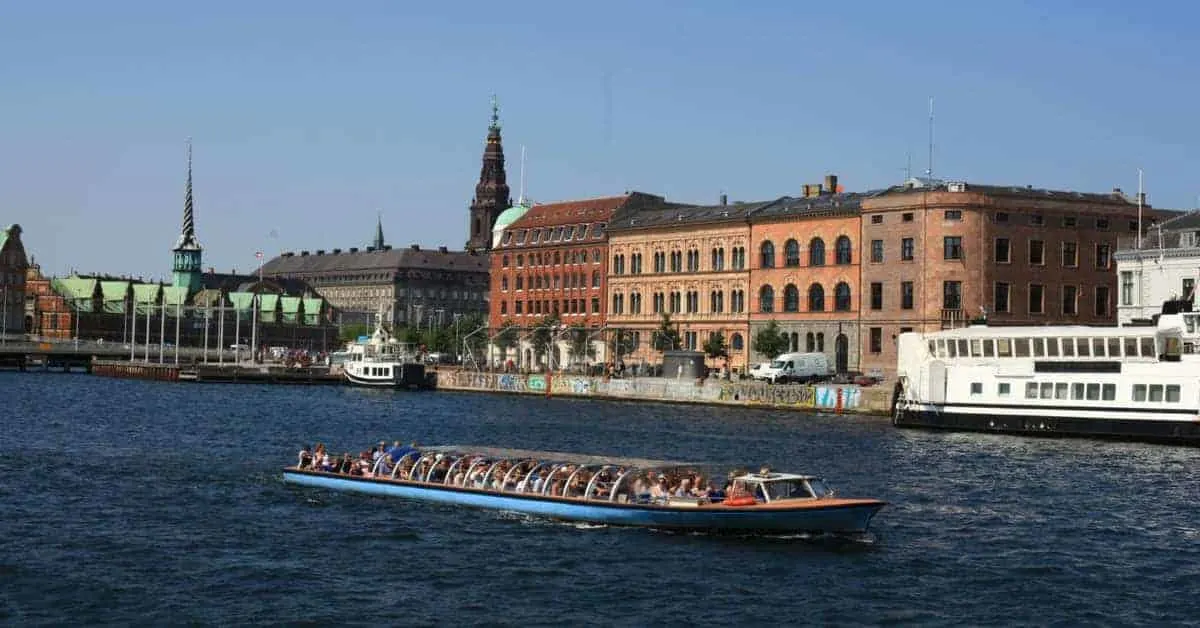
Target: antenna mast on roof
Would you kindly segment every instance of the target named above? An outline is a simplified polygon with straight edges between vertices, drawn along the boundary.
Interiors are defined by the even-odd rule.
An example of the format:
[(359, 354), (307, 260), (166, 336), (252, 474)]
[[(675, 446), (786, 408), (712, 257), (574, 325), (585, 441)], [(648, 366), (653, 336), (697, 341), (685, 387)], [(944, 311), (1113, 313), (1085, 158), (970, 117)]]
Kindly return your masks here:
[(524, 205), (525, 203), (526, 177), (525, 179), (526, 147), (522, 144), (521, 149), (520, 185), (518, 202), (517, 205)]
[(1142, 225), (1143, 203), (1143, 171), (1139, 167), (1138, 172), (1137, 217), (1137, 227), (1136, 248), (1140, 250), (1142, 247)]
[(926, 171), (927, 178), (933, 179), (933, 164), (934, 142), (934, 99), (931, 95), (929, 102), (928, 139), (928, 167)]

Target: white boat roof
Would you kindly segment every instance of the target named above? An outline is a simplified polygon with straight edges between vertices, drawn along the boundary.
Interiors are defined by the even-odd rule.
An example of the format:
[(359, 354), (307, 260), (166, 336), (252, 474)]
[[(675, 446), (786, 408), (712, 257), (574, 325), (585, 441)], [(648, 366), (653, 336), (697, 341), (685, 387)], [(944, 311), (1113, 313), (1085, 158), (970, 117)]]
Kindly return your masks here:
[(462, 455), (480, 455), (493, 458), (518, 459), (536, 459), (569, 463), (596, 465), (608, 464), (628, 467), (651, 468), (702, 466), (712, 466), (705, 463), (697, 463), (585, 454), (465, 445), (419, 446), (415, 447), (422, 452), (451, 453)]
[(758, 473), (746, 474), (735, 477), (734, 479), (738, 480), (756, 482), (767, 482), (791, 480), (815, 480), (820, 479), (816, 476), (810, 475), (775, 472), (772, 471), (766, 474)]
[(1151, 326), (1133, 327), (1107, 327), (1074, 325), (1075, 326), (1012, 326), (1004, 327), (975, 326), (928, 332), (916, 332), (927, 339), (949, 338), (960, 339), (985, 338), (1028, 337), (1132, 337), (1154, 336), (1159, 329)]

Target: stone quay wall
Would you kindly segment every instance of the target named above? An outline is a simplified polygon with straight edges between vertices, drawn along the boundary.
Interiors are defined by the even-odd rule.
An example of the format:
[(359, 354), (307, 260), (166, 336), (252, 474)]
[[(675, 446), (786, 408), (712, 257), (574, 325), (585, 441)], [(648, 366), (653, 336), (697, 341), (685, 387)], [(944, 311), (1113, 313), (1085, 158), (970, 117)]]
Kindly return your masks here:
[(447, 390), (591, 398), (633, 401), (649, 401), (761, 407), (820, 412), (890, 415), (891, 390), (884, 386), (862, 387), (851, 385), (820, 384), (816, 385), (773, 385), (761, 382), (707, 380), (684, 380), (653, 377), (615, 378), (561, 374), (516, 374), (450, 370), (438, 370), (437, 375), (437, 389)]

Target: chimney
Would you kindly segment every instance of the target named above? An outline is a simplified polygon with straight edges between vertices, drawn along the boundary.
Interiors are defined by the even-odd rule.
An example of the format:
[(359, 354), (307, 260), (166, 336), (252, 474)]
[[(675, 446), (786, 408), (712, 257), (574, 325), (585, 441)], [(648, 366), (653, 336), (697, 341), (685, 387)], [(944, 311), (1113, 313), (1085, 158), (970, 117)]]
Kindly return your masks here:
[(371, 252), (375, 251), (375, 247), (373, 246), (369, 246), (365, 248), (367, 252)]
[(727, 195), (723, 193), (720, 196), (720, 205), (722, 206), (726, 206), (728, 202)]
[(332, 251), (332, 253), (336, 255), (341, 253), (342, 250), (339, 248), (334, 248)]
[(448, 253), (448, 249), (447, 246), (439, 246), (437, 250), (441, 253)]
[(351, 247), (349, 250), (350, 253), (356, 253), (359, 251), (358, 247)]
[(837, 189), (838, 179), (837, 175), (833, 174), (825, 175), (825, 181), (824, 185), (828, 193), (835, 194), (837, 193)]
[(805, 183), (802, 187), (802, 198), (809, 198), (810, 194), (810, 185)]
[(309, 251), (305, 250), (302, 250), (300, 254), (303, 258), (303, 256), (307, 256), (310, 254)]
[(410, 246), (411, 250), (415, 251), (419, 251), (421, 250), (419, 244), (411, 244)]
[(315, 255), (322, 256), (326, 253), (325, 252), (324, 250), (317, 250)]

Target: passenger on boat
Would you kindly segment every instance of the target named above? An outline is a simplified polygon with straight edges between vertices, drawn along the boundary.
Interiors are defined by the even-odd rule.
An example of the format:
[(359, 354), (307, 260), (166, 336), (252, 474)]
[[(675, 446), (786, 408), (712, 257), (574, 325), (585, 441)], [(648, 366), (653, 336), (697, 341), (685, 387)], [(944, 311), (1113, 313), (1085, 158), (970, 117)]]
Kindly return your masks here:
[(687, 497), (691, 494), (690, 479), (688, 478), (683, 478), (675, 489), (671, 494), (672, 496), (679, 497)]
[(312, 467), (313, 463), (313, 454), (309, 445), (304, 445), (298, 455), (297, 467), (300, 469), (307, 469)]
[(657, 483), (650, 484), (649, 495), (651, 501), (656, 502), (665, 501), (669, 495), (667, 483), (667, 479), (664, 477), (659, 477)]
[(387, 454), (387, 450), (386, 441), (380, 440), (377, 445), (373, 452), (371, 452), (371, 458), (372, 462), (376, 462), (381, 457)]
[(706, 497), (712, 502), (715, 503), (723, 502), (726, 497), (726, 493), (724, 489), (717, 486), (714, 482), (710, 482), (708, 486)]

